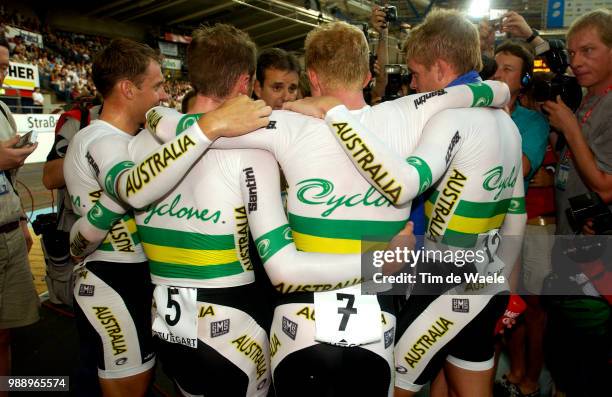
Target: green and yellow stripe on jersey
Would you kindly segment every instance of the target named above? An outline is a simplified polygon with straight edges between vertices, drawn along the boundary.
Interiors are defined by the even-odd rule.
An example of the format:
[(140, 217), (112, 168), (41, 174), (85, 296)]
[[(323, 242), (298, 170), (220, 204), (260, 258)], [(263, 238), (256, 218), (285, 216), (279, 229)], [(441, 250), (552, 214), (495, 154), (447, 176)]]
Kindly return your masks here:
[(125, 214), (123, 218), (111, 226), (109, 231), (105, 239), (97, 249), (103, 251), (112, 252), (110, 251), (125, 252), (135, 252), (135, 246), (140, 245), (140, 240), (134, 219), (131, 214)]
[(239, 274), (245, 271), (238, 257), (233, 234), (221, 235), (211, 235), (166, 229), (139, 225), (138, 230), (145, 253), (148, 258), (152, 275), (167, 278), (185, 278), (201, 280), (217, 278)]
[(306, 252), (314, 252), (340, 254), (362, 253), (362, 240), (372, 238), (376, 240), (381, 237), (389, 240), (399, 232), (406, 225), (406, 220), (398, 221), (343, 220), (305, 217), (289, 213), (289, 221), (297, 249)]
[(510, 198), (498, 201), (488, 202), (476, 202), (464, 200), (459, 200), (455, 203), (444, 200), (439, 191), (434, 191), (425, 203), (425, 212), (427, 228), (427, 233), (435, 237), (442, 235), (442, 243), (451, 246), (466, 248), (471, 248), (475, 246), (479, 235), (501, 227), (507, 214), (521, 214), (526, 212), (525, 207), (524, 197)]

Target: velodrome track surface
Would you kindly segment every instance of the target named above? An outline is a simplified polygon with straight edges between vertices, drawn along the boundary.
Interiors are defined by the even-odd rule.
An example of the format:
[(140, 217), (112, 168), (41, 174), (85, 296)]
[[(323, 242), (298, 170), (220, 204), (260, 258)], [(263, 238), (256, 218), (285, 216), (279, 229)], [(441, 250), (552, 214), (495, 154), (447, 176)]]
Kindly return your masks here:
[(27, 212), (31, 211), (32, 205), (33, 203), (35, 209), (40, 209), (50, 207), (52, 202), (52, 196), (51, 191), (47, 190), (42, 183), (42, 172), (44, 163), (34, 163), (24, 165), (20, 170), (17, 178), (18, 182), (17, 186), (24, 208)]
[[(51, 207), (52, 201), (52, 195), (51, 191), (47, 190), (42, 183), (42, 172), (44, 163), (25, 164), (20, 170), (17, 178), (18, 182), (16, 187), (19, 193), (22, 203), (27, 215), (33, 221), (37, 212), (43, 211)], [(30, 252), (29, 257), (34, 277), (37, 290), (39, 294), (45, 292), (47, 288), (44, 281), (45, 270), (44, 263), (44, 259), (37, 236), (31, 230), (31, 233), (34, 238), (34, 244)], [(32, 208), (34, 208), (34, 216), (32, 216)]]

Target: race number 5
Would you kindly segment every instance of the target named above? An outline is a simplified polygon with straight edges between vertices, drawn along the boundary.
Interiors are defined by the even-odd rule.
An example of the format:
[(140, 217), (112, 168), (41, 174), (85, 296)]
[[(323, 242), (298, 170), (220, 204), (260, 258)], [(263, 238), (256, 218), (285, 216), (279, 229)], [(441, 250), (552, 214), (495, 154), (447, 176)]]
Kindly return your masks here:
[(154, 290), (155, 307), (155, 317), (153, 323), (153, 332), (163, 340), (173, 343), (177, 343), (194, 348), (197, 347), (197, 288), (176, 287), (159, 285)]
[(171, 318), (170, 314), (165, 314), (165, 319), (168, 325), (175, 326), (180, 320), (181, 312), (181, 308), (179, 302), (173, 299), (173, 295), (179, 295), (178, 289), (173, 287), (169, 287), (167, 293), (168, 300), (167, 301), (167, 308), (170, 309), (174, 308), (175, 312), (174, 318)]

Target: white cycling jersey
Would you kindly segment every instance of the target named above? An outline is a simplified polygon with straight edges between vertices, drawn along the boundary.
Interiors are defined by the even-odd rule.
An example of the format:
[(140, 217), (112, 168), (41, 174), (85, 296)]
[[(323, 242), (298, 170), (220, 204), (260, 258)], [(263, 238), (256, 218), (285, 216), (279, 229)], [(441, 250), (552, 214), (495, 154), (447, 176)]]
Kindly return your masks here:
[[(103, 234), (106, 238), (102, 244), (85, 259), (89, 261), (103, 261), (127, 263), (144, 262), (146, 258), (141, 246), (132, 214), (124, 216), (125, 210), (115, 204), (114, 211), (106, 211), (100, 206), (96, 206), (94, 211), (87, 213), (98, 202), (103, 192), (100, 182), (100, 169), (105, 165), (105, 154), (113, 153), (115, 147), (126, 147), (132, 136), (101, 120), (94, 120), (91, 124), (76, 134), (68, 148), (64, 163), (64, 175), (75, 213), (80, 216), (86, 216), (92, 224), (112, 225), (108, 234)], [(79, 236), (70, 244), (78, 248), (84, 244), (84, 240)], [(98, 146), (101, 140), (106, 141), (104, 147)], [(82, 252), (73, 249), (73, 253), (78, 255)]]
[[(327, 113), (326, 120), (340, 146), (357, 167), (361, 175), (389, 199), (401, 206), (420, 194), (428, 192), (425, 210), (427, 221), (425, 247), (436, 247), (438, 243), (450, 249), (459, 250), (469, 249), (489, 253), (476, 267), (481, 274), (488, 273), (487, 268), (498, 272), (505, 265), (504, 272), (508, 275), (517, 257), (526, 221), (522, 177), (521, 142), (517, 127), (503, 110), (479, 109), (452, 109), (444, 111), (432, 118), (426, 126), (418, 146), (408, 158), (398, 152), (383, 133), (377, 136), (343, 106), (338, 106)], [(387, 189), (378, 182), (373, 173), (362, 161), (356, 141), (363, 147), (367, 147), (374, 162), (378, 159), (393, 181), (395, 189)], [(498, 231), (508, 238), (499, 238)], [(494, 265), (496, 255), (501, 261)]]

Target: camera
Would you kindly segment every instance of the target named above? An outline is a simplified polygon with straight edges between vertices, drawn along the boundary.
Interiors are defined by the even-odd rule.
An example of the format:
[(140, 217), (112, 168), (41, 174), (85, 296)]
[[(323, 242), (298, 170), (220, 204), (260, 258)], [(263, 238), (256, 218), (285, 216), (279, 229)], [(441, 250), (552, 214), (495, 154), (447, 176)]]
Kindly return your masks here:
[(51, 232), (55, 232), (57, 228), (57, 213), (50, 213), (48, 214), (44, 214), (38, 215), (34, 221), (33, 220), (32, 225), (35, 235), (40, 236)]
[(32, 225), (34, 232), (37, 236), (41, 236), (41, 241), (45, 258), (55, 264), (62, 263), (68, 260), (69, 256), (69, 233), (63, 231), (57, 230), (57, 213), (39, 214), (32, 223)]
[(401, 96), (397, 93), (401, 90), (402, 85), (410, 85), (411, 75), (408, 70), (404, 65), (398, 64), (389, 64), (385, 66), (385, 71), (387, 75), (387, 84), (385, 88), (385, 92), (382, 101), (387, 101), (399, 98)]
[(562, 41), (560, 40), (549, 40), (550, 49), (542, 54), (546, 62), (546, 64), (554, 75), (551, 80), (534, 80), (534, 99), (539, 102), (552, 101), (556, 101), (557, 96), (560, 96), (564, 103), (575, 112), (578, 108), (582, 99), (582, 91), (580, 86), (577, 81), (576, 77), (567, 75), (566, 71), (569, 66), (569, 55)]
[(604, 204), (600, 196), (595, 192), (589, 192), (585, 194), (569, 198), (570, 207), (566, 211), (566, 215), (571, 226), (574, 231), (579, 232), (587, 220), (591, 219), (593, 223), (593, 229), (597, 235), (612, 235), (612, 213), (606, 204)]
[(501, 32), (502, 28), (502, 23), (503, 19), (502, 18), (498, 18), (496, 19), (492, 19), (489, 21), (489, 25), (496, 31), (494, 32)]
[(388, 23), (397, 21), (398, 17), (397, 9), (396, 6), (389, 5), (385, 5), (387, 6), (384, 6), (383, 10), (385, 13), (385, 21)]
[(599, 236), (577, 235), (570, 238), (560, 238), (561, 253), (577, 263), (590, 263), (600, 259), (607, 248), (606, 240)]

